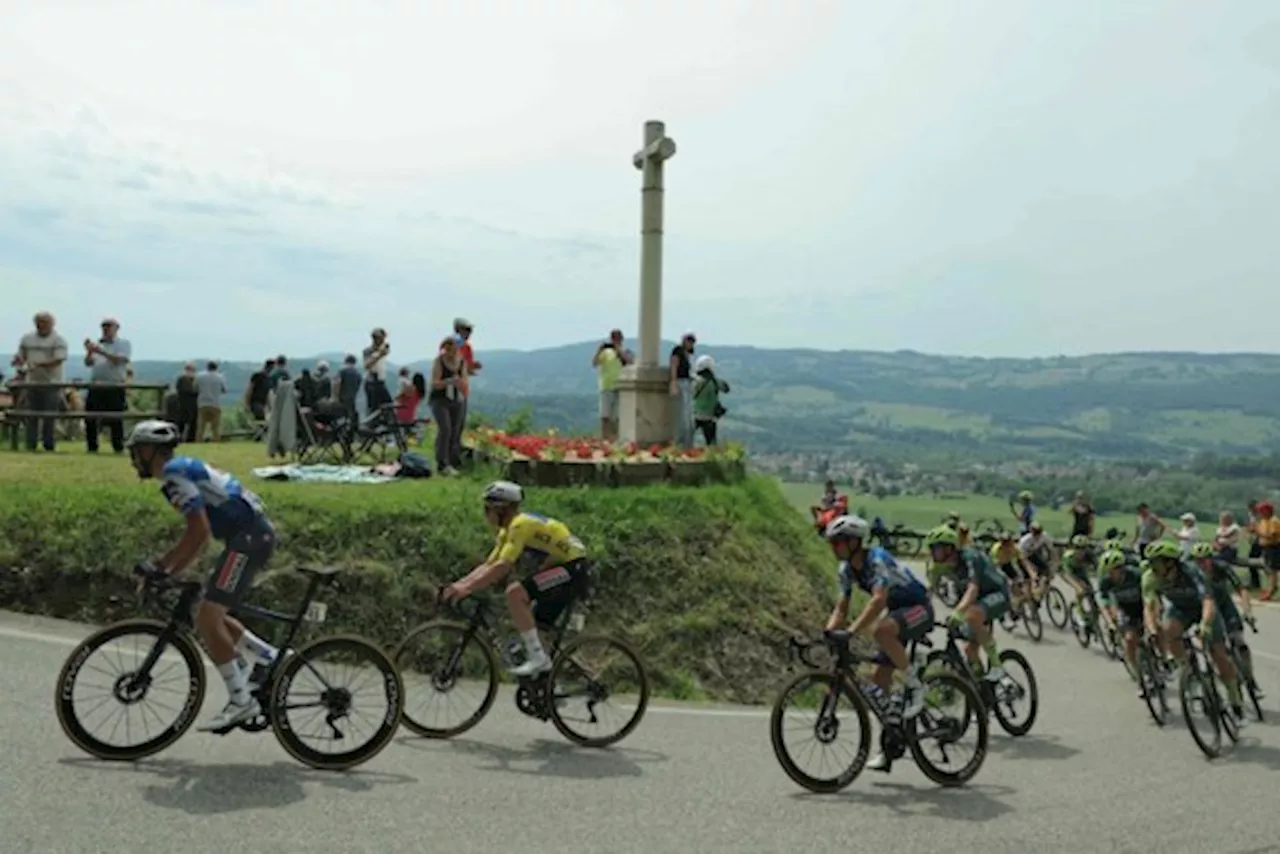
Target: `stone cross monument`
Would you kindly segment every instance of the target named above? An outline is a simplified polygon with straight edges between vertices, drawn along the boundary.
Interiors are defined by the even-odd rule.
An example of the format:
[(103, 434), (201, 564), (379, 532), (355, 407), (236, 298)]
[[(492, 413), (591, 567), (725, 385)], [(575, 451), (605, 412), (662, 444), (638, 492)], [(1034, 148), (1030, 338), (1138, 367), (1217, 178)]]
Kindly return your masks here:
[(675, 400), (669, 394), (669, 370), (667, 361), (661, 358), (661, 325), (664, 189), (664, 162), (676, 154), (676, 143), (665, 135), (664, 122), (648, 120), (644, 126), (643, 147), (633, 155), (633, 165), (642, 172), (639, 340), (640, 348), (638, 363), (625, 367), (619, 380), (620, 412), (619, 434), (622, 441), (634, 441), (644, 446), (670, 443), (674, 435)]

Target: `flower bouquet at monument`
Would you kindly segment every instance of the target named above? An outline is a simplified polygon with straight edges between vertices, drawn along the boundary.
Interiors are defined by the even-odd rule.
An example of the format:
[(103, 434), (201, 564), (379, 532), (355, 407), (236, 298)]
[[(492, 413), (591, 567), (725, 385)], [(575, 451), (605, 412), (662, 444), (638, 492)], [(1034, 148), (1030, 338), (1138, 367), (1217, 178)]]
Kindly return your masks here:
[(669, 445), (652, 445), (643, 447), (635, 443), (616, 443), (593, 437), (561, 436), (554, 430), (541, 434), (511, 434), (491, 427), (482, 427), (467, 433), (468, 444), (482, 455), (497, 461), (541, 461), (635, 463), (697, 461), (707, 457), (707, 448), (684, 449)]

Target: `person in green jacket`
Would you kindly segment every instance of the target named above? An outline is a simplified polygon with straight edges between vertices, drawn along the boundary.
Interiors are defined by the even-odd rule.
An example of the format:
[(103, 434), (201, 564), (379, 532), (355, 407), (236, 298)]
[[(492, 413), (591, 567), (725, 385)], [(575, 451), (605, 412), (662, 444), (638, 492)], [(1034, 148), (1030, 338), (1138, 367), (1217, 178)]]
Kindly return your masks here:
[(693, 405), (695, 425), (702, 433), (708, 446), (717, 445), (717, 422), (727, 412), (720, 401), (720, 396), (731, 391), (728, 383), (716, 377), (714, 360), (709, 354), (697, 357), (694, 367), (695, 378), (692, 388)]

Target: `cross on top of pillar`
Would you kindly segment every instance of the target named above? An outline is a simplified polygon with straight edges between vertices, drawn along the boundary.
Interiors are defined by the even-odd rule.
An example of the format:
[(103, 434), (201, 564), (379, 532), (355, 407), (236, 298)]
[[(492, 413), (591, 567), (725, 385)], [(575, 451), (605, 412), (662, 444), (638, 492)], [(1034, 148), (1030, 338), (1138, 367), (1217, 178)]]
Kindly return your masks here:
[(655, 162), (660, 163), (674, 156), (677, 151), (675, 141), (665, 135), (665, 124), (660, 121), (653, 120), (645, 122), (644, 133), (644, 147), (633, 155), (633, 164), (636, 169), (643, 169), (646, 162)]

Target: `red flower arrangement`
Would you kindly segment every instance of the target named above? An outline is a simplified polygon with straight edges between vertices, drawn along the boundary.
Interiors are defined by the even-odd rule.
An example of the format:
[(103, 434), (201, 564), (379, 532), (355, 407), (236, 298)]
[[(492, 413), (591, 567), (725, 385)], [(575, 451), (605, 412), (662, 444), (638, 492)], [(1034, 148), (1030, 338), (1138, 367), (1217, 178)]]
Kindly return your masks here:
[(511, 435), (499, 430), (483, 428), (470, 434), (477, 449), (501, 459), (524, 459), (538, 461), (601, 461), (624, 462), (697, 461), (708, 457), (707, 448), (684, 449), (673, 446), (652, 445), (644, 448), (634, 443), (613, 443), (593, 437), (560, 437), (553, 432), (544, 435), (528, 434)]

